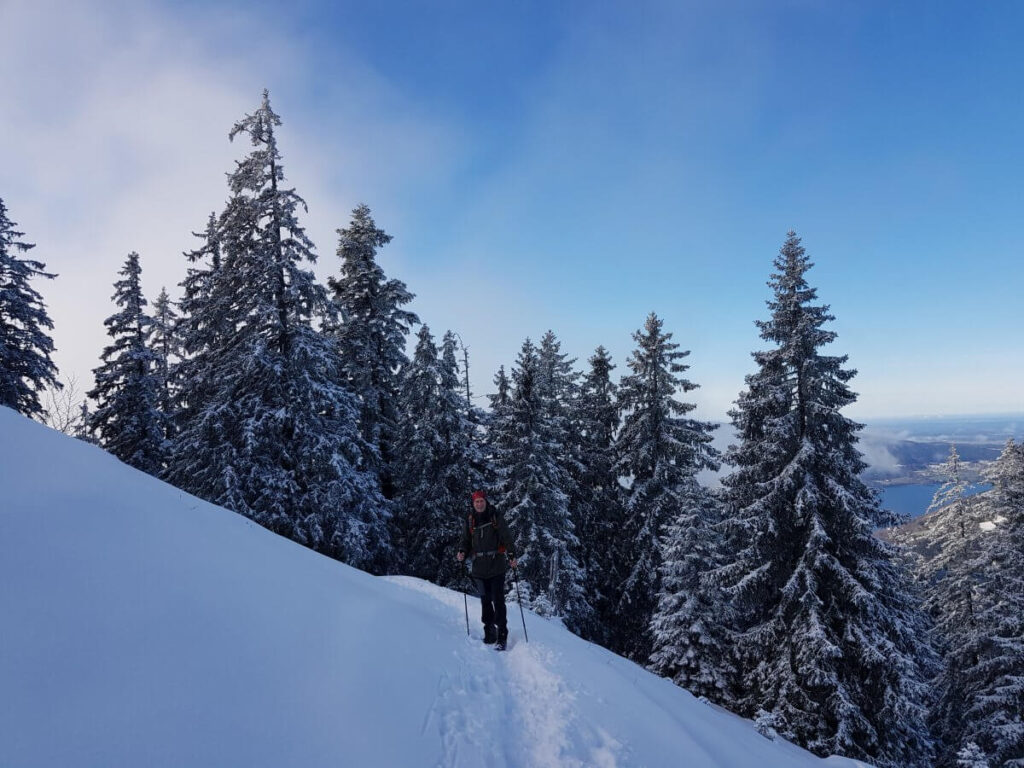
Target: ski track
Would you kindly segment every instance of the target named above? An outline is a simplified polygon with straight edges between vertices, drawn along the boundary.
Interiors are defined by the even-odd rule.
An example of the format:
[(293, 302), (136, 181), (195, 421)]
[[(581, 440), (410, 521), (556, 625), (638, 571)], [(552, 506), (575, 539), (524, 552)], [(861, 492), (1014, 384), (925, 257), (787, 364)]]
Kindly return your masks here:
[[(435, 723), (441, 740), (441, 755), (436, 768), (476, 768), (481, 765), (498, 768), (618, 768), (618, 754), (623, 746), (602, 729), (591, 726), (578, 719), (574, 704), (577, 695), (553, 669), (556, 654), (537, 641), (529, 645), (514, 631), (509, 649), (502, 653), (482, 644), (476, 602), (471, 600), (470, 621), (475, 630), (471, 637), (462, 636), (453, 668), (441, 670), (436, 696), (422, 723), (424, 733)], [(444, 610), (455, 633), (465, 628), (462, 617), (454, 618), (453, 608), (462, 608), (459, 594), (416, 579), (388, 576), (389, 580), (433, 598)]]

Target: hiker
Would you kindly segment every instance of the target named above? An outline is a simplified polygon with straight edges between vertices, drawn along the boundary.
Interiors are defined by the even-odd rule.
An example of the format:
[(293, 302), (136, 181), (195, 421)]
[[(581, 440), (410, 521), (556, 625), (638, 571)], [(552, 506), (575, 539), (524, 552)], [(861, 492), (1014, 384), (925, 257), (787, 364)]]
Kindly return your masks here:
[(467, 517), (463, 532), (462, 545), (456, 557), (461, 563), (468, 555), (471, 559), (470, 573), (481, 599), (484, 630), (484, 644), (495, 644), (499, 651), (506, 647), (508, 632), (505, 598), (505, 576), (508, 566), (516, 567), (516, 560), (512, 550), (512, 536), (502, 516), (488, 504), (484, 490), (477, 490), (472, 495), (473, 510)]

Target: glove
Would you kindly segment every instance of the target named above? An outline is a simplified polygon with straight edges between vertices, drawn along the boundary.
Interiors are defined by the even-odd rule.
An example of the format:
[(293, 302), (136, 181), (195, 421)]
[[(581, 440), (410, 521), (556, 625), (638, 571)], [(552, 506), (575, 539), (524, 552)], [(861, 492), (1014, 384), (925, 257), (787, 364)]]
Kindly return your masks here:
[(510, 559), (509, 564), (512, 568), (516, 568), (517, 564), (517, 560), (515, 558), (511, 558), (513, 559)]
[(459, 551), (456, 556), (457, 560), (461, 563), (465, 558), (465, 552), (461, 551)]

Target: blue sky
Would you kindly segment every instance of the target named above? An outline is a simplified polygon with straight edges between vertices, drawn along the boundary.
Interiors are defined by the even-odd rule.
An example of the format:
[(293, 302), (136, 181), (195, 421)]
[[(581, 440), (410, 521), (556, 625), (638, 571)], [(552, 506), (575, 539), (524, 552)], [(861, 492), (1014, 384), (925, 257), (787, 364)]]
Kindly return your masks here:
[(129, 249), (142, 253), (144, 285), (151, 294), (183, 277), (182, 251), (227, 194), (222, 175), (245, 148), (226, 141), (232, 122), (255, 107), (264, 86), (285, 121), (280, 137), (287, 175), (311, 207), (305, 221), (321, 255), (318, 275), (336, 274), (335, 231), (362, 200), (395, 239), (380, 255), (384, 267), (418, 295), (414, 308), (437, 334), (454, 327), (470, 346), (476, 391), (482, 396), (497, 365), (511, 362), (523, 338), (553, 329), (582, 364), (598, 343), (610, 348), (622, 374), (634, 331), (652, 309), (690, 354), (701, 414), (722, 419), (751, 369), (750, 351), (761, 347), (753, 321), (764, 316), (770, 263), (789, 228), (797, 229), (816, 264), (809, 277), (836, 316), (836, 353), (849, 353), (861, 399), (849, 412), (858, 417), (1023, 411), (1021, 347), (1024, 227), (1020, 170), (1024, 164), (1024, 63), (1016, 36), (1024, 16), (1019, 3), (726, 2), (720, 3), (149, 3), (0, 1), (0, 85), (11, 97), (0, 114), (0, 195), (42, 259), (63, 277), (44, 288), (55, 320), (60, 367), (85, 382), (101, 351), (112, 280)]

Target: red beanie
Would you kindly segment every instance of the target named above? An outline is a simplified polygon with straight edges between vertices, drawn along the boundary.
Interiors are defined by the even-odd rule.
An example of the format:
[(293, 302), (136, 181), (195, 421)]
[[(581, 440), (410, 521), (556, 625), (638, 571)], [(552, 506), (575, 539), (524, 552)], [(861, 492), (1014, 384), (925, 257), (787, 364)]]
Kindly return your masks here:
[(471, 497), (473, 501), (480, 499), (486, 499), (485, 491), (478, 490), (473, 492)]

